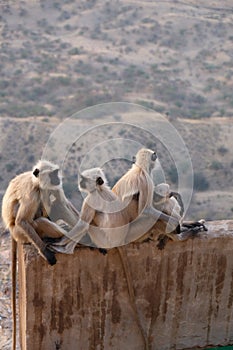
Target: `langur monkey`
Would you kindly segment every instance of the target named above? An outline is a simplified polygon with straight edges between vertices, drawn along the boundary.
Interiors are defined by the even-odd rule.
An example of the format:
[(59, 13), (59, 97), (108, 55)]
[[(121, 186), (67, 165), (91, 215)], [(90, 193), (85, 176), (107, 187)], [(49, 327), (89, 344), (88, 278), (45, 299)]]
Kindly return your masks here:
[(15, 303), (16, 277), (17, 242), (24, 243), (32, 243), (37, 249), (39, 253), (50, 265), (54, 265), (56, 261), (55, 255), (43, 241), (42, 237), (48, 236), (53, 237), (60, 237), (66, 233), (57, 225), (48, 220), (50, 213), (50, 208), (55, 211), (58, 207), (58, 213), (70, 224), (75, 223), (79, 217), (78, 213), (66, 198), (62, 189), (61, 180), (58, 166), (48, 161), (40, 160), (36, 165), (32, 171), (23, 173), (15, 177), (9, 184), (2, 201), (2, 217), (6, 228), (9, 229), (12, 237), (12, 302), (13, 324), (13, 344), (12, 349), (16, 348), (16, 307)]
[[(130, 202), (137, 200), (137, 209), (134, 214), (133, 221), (140, 215), (154, 218), (154, 223), (159, 219), (167, 223), (167, 232), (174, 232), (178, 228), (179, 230), (179, 217), (172, 216), (168, 213), (161, 211), (161, 208), (154, 208), (153, 206), (154, 184), (151, 176), (151, 172), (154, 168), (157, 157), (157, 153), (152, 150), (143, 148), (138, 151), (136, 155), (135, 162), (125, 175), (122, 176), (114, 186), (112, 190), (124, 202)], [(150, 228), (154, 225), (152, 224)]]
[[(181, 227), (183, 213), (184, 209), (181, 197), (178, 192), (170, 192), (170, 186), (167, 184), (161, 184), (155, 187), (151, 176), (151, 172), (154, 167), (157, 156), (155, 152), (149, 149), (142, 148), (136, 153), (135, 162), (126, 174), (121, 177), (112, 189), (123, 201), (138, 199), (138, 212), (134, 215), (139, 215), (142, 211), (144, 218), (145, 215), (153, 217), (157, 220), (156, 227), (161, 226), (162, 222), (166, 223), (166, 227), (164, 228), (165, 236), (175, 241), (182, 241), (187, 239), (195, 233), (201, 230), (205, 230), (207, 229), (203, 226), (204, 220), (192, 223), (183, 223)], [(164, 245), (162, 239), (157, 248), (163, 249)], [(138, 241), (142, 241), (149, 236), (145, 235), (136, 240)], [(159, 227), (157, 231), (161, 231)], [(134, 239), (131, 236), (131, 241)], [(191, 225), (191, 229), (188, 225)]]
[(165, 183), (161, 183), (156, 186), (154, 186), (153, 201), (153, 207), (159, 210), (160, 210), (168, 215), (175, 217), (180, 223), (181, 221), (184, 210), (183, 203), (180, 195), (176, 192), (171, 192), (169, 184)]
[[(184, 210), (183, 204), (180, 194), (175, 192), (171, 192), (169, 184), (165, 183), (161, 183), (154, 187), (153, 200), (153, 207), (175, 218), (179, 221), (178, 232), (180, 232), (180, 225), (182, 217)], [(168, 233), (166, 234), (160, 234), (158, 238), (159, 243), (158, 243), (157, 247), (163, 250), (169, 238), (176, 241), (181, 237), (172, 233)]]
[[(46, 235), (54, 237), (61, 237), (64, 232), (55, 224), (48, 219), (49, 214), (49, 207), (51, 204), (49, 191), (58, 191), (61, 187), (61, 181), (59, 173), (59, 167), (47, 161), (40, 161), (32, 171), (23, 173), (15, 177), (9, 184), (2, 201), (2, 217), (6, 228), (10, 230), (14, 242), (28, 243), (32, 243), (37, 249), (40, 255), (51, 265), (56, 264), (56, 259), (54, 254), (40, 238)], [(44, 233), (44, 227), (46, 230)]]
[(183, 221), (184, 205), (180, 194), (176, 192), (171, 191), (168, 183), (162, 183), (154, 187), (153, 204), (154, 207), (159, 210), (178, 219), (180, 224), (180, 235), (169, 234), (165, 235), (160, 235), (159, 238), (158, 248), (163, 249), (168, 239), (177, 240), (183, 241), (191, 237), (201, 231), (208, 231), (204, 224), (205, 220), (202, 219), (198, 221), (184, 222)]

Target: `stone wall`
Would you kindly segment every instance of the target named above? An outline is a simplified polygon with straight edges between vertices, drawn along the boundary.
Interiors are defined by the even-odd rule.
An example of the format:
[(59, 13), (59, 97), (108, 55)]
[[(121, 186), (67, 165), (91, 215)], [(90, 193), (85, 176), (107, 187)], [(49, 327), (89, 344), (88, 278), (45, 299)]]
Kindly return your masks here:
[(135, 304), (132, 303), (121, 258), (118, 249), (109, 250), (107, 255), (103, 255), (97, 250), (91, 250), (87, 247), (77, 249), (73, 255), (57, 255), (58, 263), (51, 267), (40, 257), (30, 245), (19, 246), (20, 310), (20, 333), (22, 350), (129, 350), (141, 350), (145, 349), (156, 350), (187, 349), (217, 345), (233, 344), (233, 221), (216, 221), (207, 223), (209, 231), (185, 242), (168, 242), (163, 252), (157, 249), (156, 242), (140, 243), (132, 243), (123, 248), (135, 296)]

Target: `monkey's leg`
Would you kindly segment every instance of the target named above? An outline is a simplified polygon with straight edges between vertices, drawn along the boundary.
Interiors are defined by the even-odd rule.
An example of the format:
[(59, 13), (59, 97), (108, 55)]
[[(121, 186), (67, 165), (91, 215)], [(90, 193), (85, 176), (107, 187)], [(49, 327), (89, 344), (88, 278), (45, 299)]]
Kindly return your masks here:
[(47, 260), (50, 265), (54, 265), (56, 262), (56, 258), (54, 252), (53, 252), (47, 248), (46, 244), (44, 243), (36, 232), (31, 224), (25, 220), (19, 220), (21, 221), (16, 220), (16, 225), (14, 228), (13, 236), (16, 237), (20, 235), (24, 234), (25, 240), (33, 244), (37, 249), (40, 255), (46, 260)]
[(142, 241), (146, 239), (148, 231), (153, 227), (155, 223), (155, 219), (153, 217), (145, 215), (142, 215), (132, 222), (128, 224), (128, 231), (125, 240), (125, 244), (139, 240)]
[(158, 219), (162, 220), (167, 223), (166, 232), (167, 233), (174, 232), (175, 230), (179, 225), (179, 220), (176, 218), (172, 216), (170, 216), (158, 210), (151, 206), (144, 209), (142, 214), (144, 214), (150, 217), (154, 218), (155, 221), (159, 220)]
[(158, 242), (157, 247), (159, 250), (163, 250), (164, 249), (166, 245), (169, 240), (169, 237), (166, 235), (163, 234), (158, 237)]
[(50, 221), (47, 218), (41, 217), (33, 221), (32, 225), (35, 230), (39, 235), (42, 238), (46, 237), (53, 238), (59, 238), (64, 236), (64, 235), (68, 233), (58, 225), (57, 224)]
[(65, 237), (62, 238), (61, 241), (50, 245), (51, 249), (54, 251), (67, 254), (72, 254), (77, 243), (81, 242), (80, 241), (84, 236), (87, 232), (89, 228), (89, 224), (83, 220), (79, 219), (78, 223), (75, 225), (71, 231), (65, 233)]

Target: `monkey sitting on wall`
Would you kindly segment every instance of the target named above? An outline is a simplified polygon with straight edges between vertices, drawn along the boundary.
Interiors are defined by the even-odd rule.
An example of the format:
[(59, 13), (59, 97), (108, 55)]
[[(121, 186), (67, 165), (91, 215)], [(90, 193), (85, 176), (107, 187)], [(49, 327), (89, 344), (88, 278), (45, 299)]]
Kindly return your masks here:
[[(170, 192), (170, 188), (168, 184), (161, 184), (155, 187), (153, 181), (151, 173), (155, 165), (157, 157), (156, 153), (152, 150), (143, 148), (137, 152), (135, 159), (135, 163), (118, 181), (113, 188), (113, 191), (120, 197), (122, 201), (131, 201), (137, 198), (138, 202), (138, 209), (135, 213), (134, 220), (141, 213), (149, 217), (154, 217), (156, 224), (155, 228), (159, 231), (163, 230), (168, 239), (170, 238), (176, 241), (184, 241), (198, 232), (195, 228), (203, 224), (203, 221), (192, 223), (192, 230), (187, 228), (184, 222), (181, 227), (183, 213), (184, 209), (181, 197), (177, 192)], [(142, 241), (149, 237), (150, 233), (137, 238), (137, 241)], [(133, 236), (128, 238), (131, 242), (134, 240)], [(161, 249), (163, 245), (161, 240), (161, 245), (157, 246)], [(159, 227), (163, 224), (163, 228)]]
[(176, 192), (171, 192), (169, 184), (165, 183), (162, 183), (155, 186), (154, 185), (153, 202), (153, 207), (167, 214), (177, 218), (177, 220), (181, 221), (183, 213), (184, 213), (184, 208), (182, 200), (180, 195)]
[(59, 167), (50, 162), (41, 159), (32, 170), (21, 174), (15, 177), (9, 184), (2, 201), (2, 216), (5, 227), (10, 230), (12, 238), (12, 302), (13, 324), (13, 336), (12, 349), (16, 348), (16, 271), (17, 249), (17, 242), (24, 243), (32, 243), (36, 248), (41, 256), (52, 266), (56, 263), (55, 253), (43, 242), (42, 238), (46, 236), (57, 238), (62, 236), (67, 232), (49, 220), (48, 216), (53, 212), (52, 216), (56, 219), (55, 214), (66, 222), (71, 226), (75, 224), (79, 217), (79, 213), (66, 198), (62, 188), (61, 176), (59, 172)]
[[(136, 153), (135, 162), (132, 166), (117, 182), (112, 189), (123, 202), (130, 202), (137, 200), (137, 209), (134, 213), (133, 221), (134, 220), (141, 215), (154, 218), (154, 225), (158, 220), (166, 224), (164, 228), (169, 232), (179, 233), (179, 218), (173, 216), (153, 207), (154, 184), (152, 178), (151, 173), (156, 164), (157, 154), (153, 150), (142, 148)], [(139, 240), (144, 240), (146, 236), (142, 236)], [(153, 225), (149, 226), (148, 224), (148, 231)], [(132, 236), (130, 241), (134, 240)], [(135, 237), (135, 239), (140, 237)]]
[[(21, 174), (15, 177), (9, 184), (2, 201), (2, 217), (6, 228), (10, 230), (11, 235), (13, 239), (13, 246), (16, 242), (27, 243), (32, 243), (37, 249), (40, 255), (51, 265), (56, 263), (55, 253), (50, 250), (42, 240), (40, 236), (45, 236), (60, 237), (66, 232), (57, 225), (47, 219), (48, 215), (45, 208), (49, 203), (49, 196), (46, 195), (47, 191), (57, 190), (61, 188), (61, 180), (59, 174), (59, 168), (55, 165), (47, 161), (40, 161), (33, 170)], [(44, 190), (44, 197), (46, 197), (46, 205), (43, 204), (42, 196), (41, 194)]]
[(163, 249), (166, 243), (169, 239), (182, 241), (186, 240), (201, 231), (208, 231), (204, 224), (205, 220), (202, 219), (198, 221), (183, 222), (184, 205), (181, 197), (179, 193), (171, 191), (168, 183), (162, 183), (154, 187), (153, 206), (157, 209), (162, 211), (167, 214), (177, 218), (180, 224), (180, 228), (179, 230), (181, 234), (179, 235), (170, 234), (164, 235), (163, 234), (158, 237), (159, 242), (158, 247), (159, 249)]

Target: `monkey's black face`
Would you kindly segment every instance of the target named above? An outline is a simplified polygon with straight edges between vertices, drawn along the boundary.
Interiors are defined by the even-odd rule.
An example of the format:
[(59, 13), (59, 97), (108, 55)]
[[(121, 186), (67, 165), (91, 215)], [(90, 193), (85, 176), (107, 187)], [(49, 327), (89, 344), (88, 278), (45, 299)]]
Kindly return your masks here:
[(85, 189), (86, 187), (86, 181), (84, 177), (82, 175), (79, 183), (80, 188)]
[(50, 180), (52, 185), (56, 186), (60, 184), (59, 171), (59, 169), (54, 170), (53, 172), (49, 173)]
[(155, 151), (151, 156), (151, 160), (154, 161), (157, 159), (157, 155)]
[(97, 177), (96, 182), (96, 184), (100, 186), (104, 184), (104, 181), (101, 177)]

